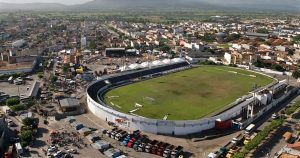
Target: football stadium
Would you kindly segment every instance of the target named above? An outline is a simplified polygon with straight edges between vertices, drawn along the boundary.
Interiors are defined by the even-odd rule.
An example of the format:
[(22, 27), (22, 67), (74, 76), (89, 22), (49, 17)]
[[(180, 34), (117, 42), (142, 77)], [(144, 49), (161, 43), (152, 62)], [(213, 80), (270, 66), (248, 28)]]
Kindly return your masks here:
[(129, 71), (114, 75), (106, 76), (90, 85), (87, 90), (87, 98), (88, 106), (91, 112), (103, 120), (113, 122), (122, 127), (132, 130), (140, 130), (157, 134), (184, 135), (200, 132), (214, 127), (216, 119), (226, 120), (238, 117), (242, 113), (244, 108), (251, 103), (246, 101), (251, 97), (251, 92), (276, 82), (272, 77), (260, 73), (238, 68), (223, 66), (193, 66), (188, 62), (184, 60), (178, 60), (175, 62), (162, 65), (157, 65), (140, 69)]

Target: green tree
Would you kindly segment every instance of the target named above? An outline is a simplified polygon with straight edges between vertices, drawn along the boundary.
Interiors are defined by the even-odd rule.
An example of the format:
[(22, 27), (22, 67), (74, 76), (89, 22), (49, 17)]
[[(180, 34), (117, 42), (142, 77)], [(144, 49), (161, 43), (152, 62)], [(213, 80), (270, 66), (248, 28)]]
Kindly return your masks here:
[(55, 83), (58, 79), (58, 77), (54, 75), (53, 76), (52, 75), (50, 79), (52, 83)]
[(269, 30), (265, 28), (261, 28), (256, 30), (257, 33), (261, 33), (268, 34), (269, 32)]
[(300, 42), (300, 35), (295, 35), (297, 36), (293, 37), (293, 42), (298, 43), (296, 42)]
[(10, 106), (10, 109), (15, 112), (20, 111), (26, 110), (27, 109), (26, 105), (21, 104), (17, 104), (19, 105)]
[(298, 69), (296, 72), (295, 70), (292, 74), (292, 76), (296, 79), (298, 79), (300, 76), (300, 71)]
[(28, 117), (24, 119), (23, 118), (22, 122), (24, 126), (30, 126), (28, 127), (35, 125), (36, 123), (36, 119), (34, 118), (30, 118)]
[(289, 48), (288, 53), (290, 56), (294, 55), (294, 50), (290, 49)]
[(64, 65), (62, 68), (64, 73), (68, 72), (69, 66)]
[(38, 73), (38, 76), (40, 79), (44, 77), (43, 73)]
[(6, 104), (8, 106), (13, 106), (19, 104), (20, 104), (20, 99), (16, 98), (9, 98), (11, 99), (7, 99)]
[(24, 147), (28, 146), (31, 141), (33, 137), (33, 133), (32, 130), (24, 130), (26, 131), (22, 131), (20, 136), (22, 144), (25, 145), (22, 147)]
[(90, 40), (89, 47), (91, 49), (96, 49), (97, 47), (97, 45), (93, 39), (91, 42)]
[(165, 45), (163, 45), (163, 46), (159, 48), (159, 50), (165, 52), (169, 52), (171, 49), (169, 46)]

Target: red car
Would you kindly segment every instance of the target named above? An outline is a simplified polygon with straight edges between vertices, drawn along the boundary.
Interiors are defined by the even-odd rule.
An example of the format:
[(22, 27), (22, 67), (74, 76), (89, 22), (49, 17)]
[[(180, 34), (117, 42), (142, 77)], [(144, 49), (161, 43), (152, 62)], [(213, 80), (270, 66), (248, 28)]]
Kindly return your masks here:
[(132, 148), (136, 140), (136, 138), (133, 138), (128, 142), (127, 147)]

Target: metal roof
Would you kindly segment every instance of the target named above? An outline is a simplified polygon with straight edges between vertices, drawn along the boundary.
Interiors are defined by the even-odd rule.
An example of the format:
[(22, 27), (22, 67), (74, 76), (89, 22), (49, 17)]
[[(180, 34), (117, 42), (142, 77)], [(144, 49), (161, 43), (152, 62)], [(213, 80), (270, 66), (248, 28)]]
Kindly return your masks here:
[(59, 100), (60, 106), (64, 108), (79, 107), (80, 105), (80, 103), (78, 99), (72, 98), (67, 98)]

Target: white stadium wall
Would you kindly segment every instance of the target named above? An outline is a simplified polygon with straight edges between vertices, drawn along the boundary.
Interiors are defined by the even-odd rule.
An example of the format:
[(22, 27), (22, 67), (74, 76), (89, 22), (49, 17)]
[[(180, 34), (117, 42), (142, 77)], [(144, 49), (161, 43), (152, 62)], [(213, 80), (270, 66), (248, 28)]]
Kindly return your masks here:
[[(99, 86), (96, 84), (110, 79), (109, 77), (104, 79), (96, 81), (88, 87), (87, 94), (87, 104), (90, 111), (96, 116), (103, 120), (113, 122), (117, 124), (122, 128), (126, 128), (130, 130), (139, 130), (156, 134), (177, 135), (177, 136), (198, 133), (204, 130), (211, 129), (215, 127), (215, 120), (218, 119), (224, 120), (228, 120), (240, 115), (242, 108), (250, 104), (254, 101), (253, 97), (248, 99), (238, 100), (232, 103), (233, 107), (227, 110), (216, 116), (194, 120), (177, 121), (173, 120), (161, 120), (145, 118), (145, 117), (131, 115), (120, 112), (113, 109), (103, 103), (99, 103), (92, 99), (91, 94), (95, 97), (95, 93), (99, 94), (100, 90), (102, 92), (109, 87), (107, 86), (97, 87), (92, 86)], [(92, 91), (88, 92), (90, 88), (98, 91), (96, 92)], [(122, 120), (120, 124), (120, 120)]]
[(132, 130), (139, 130), (156, 134), (179, 135), (186, 135), (196, 133), (205, 130), (213, 128), (215, 125), (215, 120), (220, 118), (222, 120), (227, 120), (231, 118), (240, 114), (240, 106), (235, 107), (217, 116), (213, 117), (196, 120), (178, 121), (166, 120), (162, 120), (150, 119), (142, 117), (125, 114), (107, 107), (100, 104), (95, 101), (87, 93), (87, 103), (89, 108), (92, 113), (101, 119), (107, 121), (116, 122), (117, 119), (124, 119), (127, 124), (121, 125), (123, 124), (117, 124), (123, 127)]

